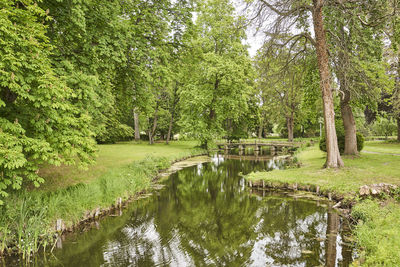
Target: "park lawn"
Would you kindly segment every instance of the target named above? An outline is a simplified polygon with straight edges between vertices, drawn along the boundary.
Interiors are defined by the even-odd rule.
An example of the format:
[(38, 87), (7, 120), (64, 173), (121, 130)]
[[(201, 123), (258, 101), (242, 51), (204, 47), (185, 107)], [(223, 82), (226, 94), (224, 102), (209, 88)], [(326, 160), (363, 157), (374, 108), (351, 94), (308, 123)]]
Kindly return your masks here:
[(368, 141), (370, 142), (366, 142), (364, 148), (365, 151), (375, 152), (393, 154), (399, 154), (400, 156), (400, 143), (393, 142), (377, 141)]
[[(381, 183), (382, 182), (400, 185), (400, 156), (381, 154), (362, 153), (359, 157), (342, 156), (346, 167), (337, 170), (333, 169), (323, 169), (322, 167), (325, 161), (325, 153), (319, 150), (317, 145), (310, 147), (306, 148), (297, 154), (297, 158), (301, 164), (301, 168), (297, 168), (282, 170), (276, 170), (269, 172), (258, 172), (249, 174), (246, 179), (254, 181), (263, 180), (274, 183), (282, 184), (284, 183), (304, 185), (318, 185), (323, 190), (332, 191), (341, 194), (353, 194), (358, 192), (360, 186), (367, 184)], [(400, 148), (400, 144), (384, 144), (382, 150), (388, 153), (392, 153)], [(377, 147), (374, 141), (371, 145), (367, 144), (366, 148)]]
[(75, 166), (45, 166), (40, 171), (40, 175), (45, 179), (45, 183), (40, 186), (38, 190), (45, 191), (52, 191), (70, 186), (79, 183), (88, 183), (109, 172), (114, 172), (121, 167), (128, 165), (136, 161), (142, 160), (149, 156), (158, 157), (166, 157), (172, 160), (178, 159), (182, 154), (186, 153), (198, 145), (198, 141), (174, 141), (167, 145), (163, 142), (150, 145), (146, 142), (120, 142), (116, 144), (108, 144), (98, 145), (98, 150), (95, 164), (89, 166), (86, 170)]

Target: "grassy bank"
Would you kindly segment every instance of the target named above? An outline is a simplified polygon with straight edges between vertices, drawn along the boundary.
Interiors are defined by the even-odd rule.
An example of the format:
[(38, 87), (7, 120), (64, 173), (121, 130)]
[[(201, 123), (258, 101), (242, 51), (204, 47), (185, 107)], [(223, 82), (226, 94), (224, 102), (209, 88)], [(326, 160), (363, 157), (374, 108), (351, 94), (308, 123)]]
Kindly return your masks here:
[(262, 180), (276, 185), (293, 184), (308, 186), (320, 186), (321, 191), (327, 191), (347, 196), (359, 200), (352, 210), (352, 216), (360, 222), (355, 226), (354, 233), (357, 239), (357, 244), (362, 256), (355, 264), (362, 263), (367, 266), (400, 266), (400, 238), (400, 206), (397, 200), (386, 196), (384, 200), (380, 199), (370, 200), (362, 200), (357, 196), (360, 186), (381, 183), (400, 185), (400, 156), (388, 155), (400, 153), (400, 144), (379, 142), (367, 142), (365, 150), (382, 154), (361, 153), (361, 157), (343, 157), (346, 166), (340, 170), (322, 169), (326, 155), (319, 150), (317, 146), (306, 148), (296, 155), (301, 164), (301, 168), (253, 173), (247, 176), (247, 180), (256, 181)]
[[(381, 183), (382, 182), (400, 185), (400, 168), (398, 168), (400, 161), (400, 157), (391, 155), (362, 153), (360, 157), (343, 157), (345, 163), (345, 167), (339, 170), (329, 169), (323, 169), (322, 167), (325, 161), (325, 153), (319, 150), (317, 146), (306, 148), (296, 155), (297, 159), (301, 162), (301, 168), (289, 169), (282, 171), (277, 170), (267, 173), (265, 172), (253, 173), (247, 177), (250, 180), (263, 180), (277, 184), (284, 183), (294, 184), (295, 183), (307, 185), (318, 185), (324, 190), (335, 192), (342, 194), (354, 194), (358, 191), (360, 186), (367, 184)], [(400, 145), (396, 144), (397, 148), (400, 148)], [(396, 151), (394, 149), (386, 151)], [(367, 144), (366, 148), (370, 148)]]
[(66, 228), (73, 226), (86, 217), (92, 216), (95, 210), (107, 208), (114, 204), (118, 198), (126, 199), (147, 188), (151, 185), (151, 179), (157, 174), (158, 170), (168, 168), (173, 161), (191, 156), (200, 154), (205, 151), (193, 148), (196, 143), (192, 142), (177, 142), (170, 145), (158, 144), (151, 146), (144, 144), (125, 143), (113, 145), (105, 145), (99, 146), (99, 155), (97, 163), (85, 171), (70, 167), (44, 167), (43, 173), (46, 178), (46, 183), (38, 190), (25, 190), (13, 194), (6, 200), (6, 204), (0, 208), (0, 252), (20, 252), (27, 257), (32, 253), (38, 250), (40, 246), (47, 247), (53, 243), (55, 235), (55, 225), (57, 219), (62, 219)]

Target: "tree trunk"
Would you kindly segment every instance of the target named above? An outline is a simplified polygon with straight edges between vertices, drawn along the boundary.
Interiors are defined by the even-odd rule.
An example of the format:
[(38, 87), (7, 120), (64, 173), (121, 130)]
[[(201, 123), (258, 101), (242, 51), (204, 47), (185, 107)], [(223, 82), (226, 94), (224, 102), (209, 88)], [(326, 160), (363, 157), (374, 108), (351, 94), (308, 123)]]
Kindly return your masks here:
[(313, 0), (313, 20), (316, 43), (317, 56), (320, 78), (320, 85), (322, 93), (325, 129), (327, 156), (325, 166), (327, 168), (336, 168), (344, 166), (343, 162), (341, 158), (338, 146), (335, 124), (335, 118), (333, 98), (330, 81), (329, 60), (323, 18), (323, 10), (324, 0)]
[[(400, 91), (400, 51), (399, 49), (398, 56), (397, 69), (396, 86), (397, 101), (399, 101), (400, 95), (399, 97)], [(397, 110), (397, 115), (398, 113), (397, 122), (397, 141), (400, 142), (400, 111), (398, 110)], [(399, 108), (400, 103), (397, 103), (397, 109)]]
[(176, 105), (178, 104), (179, 99), (178, 92), (179, 84), (180, 83), (176, 82), (174, 90), (172, 107), (171, 110), (171, 117), (169, 125), (167, 137), (166, 142), (167, 145), (169, 142), (171, 137), (172, 129), (174, 121), (176, 109)]
[(137, 111), (135, 109), (134, 114), (134, 127), (135, 137), (135, 141), (140, 141), (140, 134), (139, 119), (139, 115)]
[(171, 117), (170, 121), (167, 135), (166, 144), (169, 144), (170, 139), (172, 130), (172, 128), (174, 120), (174, 111), (171, 115)]
[(340, 89), (343, 95), (340, 99), (340, 104), (342, 120), (344, 125), (345, 137), (345, 141), (344, 154), (350, 155), (354, 155), (358, 154), (357, 145), (356, 129), (356, 125), (351, 106), (350, 107), (351, 94), (349, 86), (347, 77), (347, 73), (349, 70), (350, 64), (348, 46), (350, 45), (345, 41), (347, 40), (344, 25), (340, 25), (340, 41), (343, 45), (343, 49), (339, 49), (337, 67), (336, 73), (340, 84)]
[(294, 115), (292, 112), (291, 115), (286, 117), (288, 132), (288, 142), (293, 142), (294, 138)]
[(260, 126), (259, 124), (258, 134), (258, 138), (260, 139), (262, 138), (262, 134), (264, 129), (264, 120), (266, 113), (265, 115), (265, 111), (262, 111), (261, 115)]
[(263, 128), (263, 122), (261, 122), (258, 130), (258, 139), (261, 139), (262, 138)]
[(344, 98), (340, 100), (341, 113), (344, 126), (345, 136), (345, 145), (344, 154), (350, 155), (354, 155), (358, 154), (357, 145), (356, 130), (356, 126), (355, 121), (351, 107), (349, 103), (350, 95), (349, 91), (347, 90), (346, 90), (342, 92), (346, 93), (345, 94)]
[(154, 137), (157, 125), (158, 115), (158, 105), (155, 110), (153, 123), (153, 127), (152, 128), (149, 132), (149, 142), (150, 144), (154, 144)]
[(397, 141), (400, 142), (400, 117), (398, 117), (397, 120)]

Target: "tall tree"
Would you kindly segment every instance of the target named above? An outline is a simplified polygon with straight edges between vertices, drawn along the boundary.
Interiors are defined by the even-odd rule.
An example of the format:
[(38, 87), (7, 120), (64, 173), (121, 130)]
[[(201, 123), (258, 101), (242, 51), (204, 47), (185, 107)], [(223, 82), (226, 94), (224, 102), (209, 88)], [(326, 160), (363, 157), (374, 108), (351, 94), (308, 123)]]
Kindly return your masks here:
[[(339, 86), (341, 114), (345, 133), (345, 145), (344, 154), (357, 154), (356, 124), (353, 112), (354, 107), (362, 107), (367, 105), (371, 108), (375, 107), (380, 95), (380, 91), (387, 87), (388, 81), (383, 60), (382, 59), (382, 30), (384, 26), (385, 10), (387, 5), (379, 1), (371, 1), (360, 6), (358, 3), (347, 2), (326, 8), (329, 15), (326, 20), (327, 24), (331, 58), (333, 62), (334, 70)], [(366, 25), (362, 18), (367, 18), (375, 24), (373, 25)]]
[[(335, 126), (335, 116), (329, 64), (329, 56), (323, 14), (323, 8), (327, 3), (323, 0), (313, 0), (311, 4), (306, 1), (298, 1), (290, 0), (286, 1), (266, 0), (254, 0), (256, 16), (263, 26), (267, 23), (272, 20), (273, 22), (266, 31), (270, 38), (273, 39), (281, 34), (294, 32), (298, 33), (284, 43), (284, 45), (297, 43), (303, 39), (307, 42), (308, 41), (315, 46), (320, 77), (320, 89), (322, 94), (325, 128), (325, 134), (327, 142), (327, 155), (325, 167), (330, 168), (337, 168), (344, 165), (339, 151)], [(309, 20), (313, 21), (314, 39), (309, 32), (311, 27)], [(301, 50), (295, 53), (301, 52)]]
[(196, 25), (197, 29), (192, 42), (193, 49), (188, 58), (187, 81), (180, 91), (182, 113), (181, 124), (187, 132), (199, 138), (203, 146), (207, 146), (210, 140), (224, 133), (223, 125), (227, 118), (236, 122), (247, 109), (247, 101), (249, 97), (252, 67), (246, 47), (242, 42), (245, 37), (243, 18), (234, 16), (234, 8), (229, 0), (210, 0), (200, 4)]
[[(292, 64), (287, 64), (287, 48), (284, 47), (279, 50), (275, 50), (267, 49), (271, 46), (266, 45), (267, 51), (260, 51), (259, 58), (257, 62), (259, 79), (258, 82), (260, 88), (261, 96), (263, 100), (263, 104), (272, 105), (275, 113), (277, 110), (281, 111), (286, 123), (288, 134), (288, 141), (293, 143), (294, 137), (294, 133), (295, 119), (295, 115), (299, 113), (304, 93), (305, 85), (305, 73), (307, 73), (308, 58), (306, 53), (299, 54), (296, 58), (292, 58)], [(272, 103), (266, 101), (267, 98), (273, 99)]]
[(387, 21), (386, 30), (387, 37), (390, 41), (390, 47), (388, 50), (388, 55), (385, 57), (389, 59), (390, 69), (390, 73), (393, 78), (394, 82), (394, 89), (392, 94), (393, 114), (397, 121), (397, 141), (400, 142), (400, 0), (390, 0), (390, 10), (389, 14), (391, 15)]
[(128, 129), (127, 136), (131, 136), (133, 131), (119, 121), (116, 100), (116, 89), (120, 88), (124, 81), (123, 77), (127, 74), (122, 72), (127, 63), (126, 51), (131, 39), (131, 32), (128, 27), (128, 20), (122, 18), (127, 7), (127, 2), (113, 1), (104, 2), (97, 0), (85, 1), (81, 0), (73, 1), (52, 1), (44, 0), (40, 5), (48, 11), (52, 19), (48, 21), (49, 30), (48, 35), (55, 48), (52, 58), (58, 75), (65, 77), (68, 86), (74, 89), (75, 95), (74, 103), (88, 111), (93, 120), (90, 124), (91, 129), (96, 135), (96, 139), (100, 142), (113, 142), (120, 138), (121, 133)]

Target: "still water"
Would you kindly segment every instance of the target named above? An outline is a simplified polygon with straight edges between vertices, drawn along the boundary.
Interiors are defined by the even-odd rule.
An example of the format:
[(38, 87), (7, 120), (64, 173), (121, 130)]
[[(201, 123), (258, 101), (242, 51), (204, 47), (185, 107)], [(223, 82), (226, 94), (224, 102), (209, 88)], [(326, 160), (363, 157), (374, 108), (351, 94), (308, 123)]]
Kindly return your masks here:
[(220, 155), (216, 154), (207, 162), (185, 168), (169, 176), (163, 183), (165, 187), (156, 191), (149, 197), (138, 200), (132, 203), (117, 216), (103, 219), (93, 229), (66, 237), (59, 248), (45, 258), (36, 259), (38, 265), (59, 266), (347, 266), (352, 259), (352, 250), (343, 243), (345, 232), (341, 230), (344, 223), (328, 202), (295, 197), (281, 192), (257, 192), (246, 188), (244, 180), (241, 175), (252, 171), (269, 170), (282, 167), (282, 162), (269, 156), (248, 156)]

